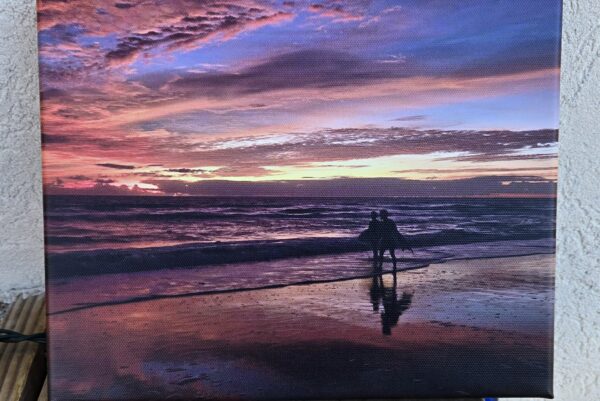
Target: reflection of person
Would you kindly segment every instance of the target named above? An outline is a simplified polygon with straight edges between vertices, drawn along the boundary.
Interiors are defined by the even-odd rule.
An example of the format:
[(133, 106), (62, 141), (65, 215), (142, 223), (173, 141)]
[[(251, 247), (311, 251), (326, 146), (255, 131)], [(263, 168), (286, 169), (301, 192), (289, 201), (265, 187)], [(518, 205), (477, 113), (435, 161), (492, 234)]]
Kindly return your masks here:
[(370, 242), (373, 254), (373, 260), (376, 261), (378, 256), (378, 250), (380, 239), (381, 234), (380, 233), (380, 227), (381, 223), (378, 219), (377, 212), (373, 211), (371, 214), (371, 220), (369, 223), (368, 229), (370, 233)]
[(391, 335), (391, 329), (398, 324), (399, 318), (406, 309), (408, 309), (412, 301), (412, 294), (403, 292), (402, 297), (398, 300), (396, 292), (384, 294), (383, 303), (384, 310), (381, 315), (382, 327), (382, 331), (384, 335)]
[(380, 230), (379, 259), (383, 264), (383, 259), (385, 251), (389, 251), (389, 253), (392, 259), (394, 269), (396, 269), (397, 262), (396, 258), (395, 251), (397, 240), (399, 233), (396, 224), (393, 220), (389, 219), (388, 211), (384, 209), (380, 211), (381, 220), (379, 224)]
[(374, 258), (373, 265), (373, 269), (374, 273), (372, 279), (372, 281), (369, 293), (370, 295), (370, 300), (373, 307), (373, 311), (375, 312), (379, 311), (381, 301), (384, 287), (382, 275), (378, 262)]
[(374, 263), (374, 273), (369, 293), (371, 303), (373, 307), (373, 311), (376, 312), (380, 310), (381, 305), (383, 305), (383, 310), (380, 314), (381, 319), (382, 331), (383, 335), (391, 335), (392, 328), (396, 326), (402, 313), (408, 309), (412, 302), (413, 293), (403, 292), (401, 297), (398, 299), (397, 290), (397, 273), (393, 271), (393, 283), (390, 288), (386, 288), (384, 284), (382, 272), (377, 263)]
[(398, 300), (397, 291), (397, 286), (396, 271), (393, 274), (393, 284), (392, 288), (383, 288), (382, 302), (384, 311), (381, 313), (382, 333), (385, 335), (391, 335), (391, 329), (398, 324), (399, 318), (405, 310), (407, 310), (411, 305), (413, 294), (405, 292), (403, 292), (401, 298)]

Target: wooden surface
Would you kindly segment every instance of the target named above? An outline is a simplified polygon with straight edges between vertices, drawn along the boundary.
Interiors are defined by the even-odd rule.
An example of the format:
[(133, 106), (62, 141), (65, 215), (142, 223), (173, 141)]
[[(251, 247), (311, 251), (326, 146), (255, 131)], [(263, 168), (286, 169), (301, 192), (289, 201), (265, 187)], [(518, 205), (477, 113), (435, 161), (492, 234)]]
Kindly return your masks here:
[(47, 377), (44, 381), (44, 383), (42, 389), (40, 393), (37, 401), (48, 401), (48, 396), (47, 381)]
[[(34, 343), (24, 342), (8, 344), (0, 343), (0, 401), (26, 401), (47, 400), (47, 395), (41, 395), (46, 378), (45, 347)], [(44, 332), (46, 327), (45, 310), (45, 301), (44, 294), (25, 298), (19, 297), (10, 306), (4, 319), (0, 324), (0, 327), (26, 334)]]

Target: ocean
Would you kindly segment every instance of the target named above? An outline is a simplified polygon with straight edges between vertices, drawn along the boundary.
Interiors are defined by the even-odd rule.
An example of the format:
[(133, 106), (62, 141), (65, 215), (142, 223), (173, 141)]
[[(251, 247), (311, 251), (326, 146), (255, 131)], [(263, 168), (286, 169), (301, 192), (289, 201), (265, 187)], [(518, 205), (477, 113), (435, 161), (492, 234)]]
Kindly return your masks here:
[(47, 245), (49, 252), (84, 250), (136, 248), (182, 245), (188, 243), (234, 243), (253, 240), (279, 240), (356, 237), (368, 224), (370, 212), (374, 210), (387, 209), (403, 234), (412, 237), (426, 234), (441, 240), (458, 236), (478, 240), (527, 239), (553, 237), (555, 222), (555, 199), (478, 199), (370, 198), (366, 199), (348, 198), (273, 198), (123, 197), (48, 196), (46, 202)]
[[(50, 275), (66, 276), (124, 272), (276, 260), (286, 258), (367, 251), (366, 245), (357, 241), (357, 235), (368, 226), (371, 211), (385, 208), (415, 249), (419, 260), (428, 260), (434, 248), (444, 247), (444, 255), (465, 258), (514, 255), (511, 244), (526, 245), (544, 239), (544, 247), (553, 249), (555, 230), (555, 199), (377, 198), (318, 198), (158, 197), (114, 197), (48, 196), (46, 200), (46, 240)], [(496, 250), (493, 255), (481, 252), (482, 243), (504, 244), (491, 247)]]

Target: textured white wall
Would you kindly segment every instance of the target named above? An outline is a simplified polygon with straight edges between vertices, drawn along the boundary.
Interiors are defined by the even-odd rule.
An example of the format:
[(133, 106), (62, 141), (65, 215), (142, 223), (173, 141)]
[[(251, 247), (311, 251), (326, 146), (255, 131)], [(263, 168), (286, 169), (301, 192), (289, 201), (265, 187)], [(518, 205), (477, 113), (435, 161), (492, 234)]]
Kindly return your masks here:
[(11, 299), (17, 293), (37, 291), (42, 288), (44, 276), (43, 265), (43, 239), (39, 111), (36, 22), (35, 9), (35, 0), (0, 0), (0, 301)]
[[(565, 0), (564, 12), (563, 61), (561, 89), (560, 174), (559, 192), (556, 348), (556, 398), (561, 401), (600, 400), (600, 306), (600, 179), (600, 4), (599, 0)], [(39, 291), (43, 286), (43, 249), (37, 66), (34, 0), (0, 0), (0, 301), (9, 299), (17, 293)]]

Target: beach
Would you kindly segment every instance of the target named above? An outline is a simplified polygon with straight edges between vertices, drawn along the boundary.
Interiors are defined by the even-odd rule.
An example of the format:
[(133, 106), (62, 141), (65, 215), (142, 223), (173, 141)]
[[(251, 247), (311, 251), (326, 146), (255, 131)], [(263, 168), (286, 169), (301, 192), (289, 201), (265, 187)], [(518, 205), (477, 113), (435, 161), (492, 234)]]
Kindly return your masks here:
[[(48, 204), (48, 299), (51, 364), (51, 389), (60, 400), (137, 399), (254, 399), (258, 400), (368, 398), (473, 396), (547, 395), (551, 378), (555, 201), (544, 199), (373, 198), (120, 198), (50, 197)], [(372, 263), (369, 246), (356, 239), (369, 220), (370, 210), (387, 208), (415, 251), (399, 252), (396, 273), (388, 256), (380, 269)]]
[[(494, 257), (490, 250), (487, 257), (438, 260), (428, 264), (401, 262), (396, 276), (384, 272), (381, 281), (369, 271), (371, 263), (364, 255), (355, 262), (357, 267), (342, 280), (283, 280), (276, 274), (276, 285), (270, 287), (263, 277), (244, 284), (242, 268), (237, 271), (220, 267), (73, 278), (50, 281), (50, 380), (54, 396), (61, 399), (165, 399), (166, 393), (173, 399), (253, 399), (392, 398), (398, 394), (423, 397), (537, 394), (544, 397), (551, 386), (554, 260), (551, 247), (535, 255), (535, 243), (524, 256)], [(316, 265), (325, 272), (331, 263), (337, 273), (345, 263), (340, 255), (325, 255), (308, 258), (284, 259), (290, 274), (301, 274), (305, 266)], [(269, 263), (268, 273), (278, 272), (273, 262), (256, 262), (249, 267), (249, 277)], [(231, 281), (227, 288), (215, 286), (228, 276)], [(200, 294), (202, 283), (213, 283), (213, 288)], [(215, 281), (215, 270), (230, 272)], [(189, 285), (185, 288), (172, 279), (177, 277)], [(386, 261), (383, 270), (388, 271), (392, 265)]]

